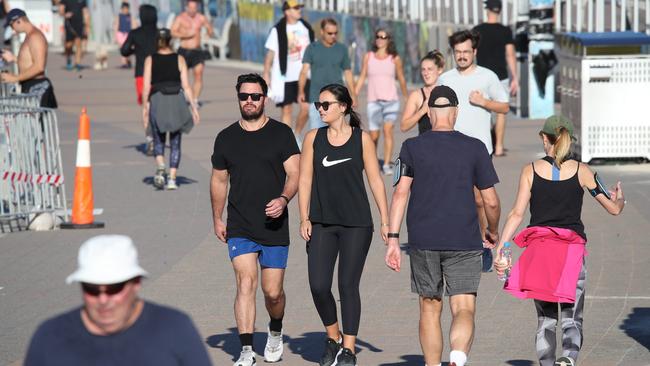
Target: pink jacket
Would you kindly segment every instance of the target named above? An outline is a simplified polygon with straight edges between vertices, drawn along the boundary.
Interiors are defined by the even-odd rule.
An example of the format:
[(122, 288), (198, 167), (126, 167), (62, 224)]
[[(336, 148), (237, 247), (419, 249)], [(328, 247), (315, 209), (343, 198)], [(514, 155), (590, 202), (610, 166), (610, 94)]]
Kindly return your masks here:
[(517, 298), (531, 298), (550, 302), (575, 303), (577, 281), (583, 264), (583, 259), (587, 254), (585, 246), (586, 241), (572, 230), (552, 227), (537, 227), (528, 228), (520, 232), (513, 240), (519, 247), (526, 248), (512, 268), (509, 278), (503, 288)]

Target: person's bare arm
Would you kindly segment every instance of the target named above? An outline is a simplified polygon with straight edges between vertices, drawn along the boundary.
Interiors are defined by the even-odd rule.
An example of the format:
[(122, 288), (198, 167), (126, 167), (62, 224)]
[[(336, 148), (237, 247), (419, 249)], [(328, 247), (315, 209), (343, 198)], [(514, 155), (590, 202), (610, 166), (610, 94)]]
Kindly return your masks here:
[(311, 198), (311, 193), (313, 177), (313, 144), (317, 130), (311, 130), (306, 134), (304, 139), (300, 161), (299, 177), (298, 196), (300, 219), (300, 235), (304, 240), (309, 241), (312, 233), (312, 226), (309, 217), (309, 206)]
[(59, 9), (59, 13), (62, 17), (67, 18), (69, 18), (68, 17), (65, 11), (65, 5), (62, 3), (60, 3), (58, 9)]
[(275, 54), (273, 50), (268, 49), (265, 58), (264, 62), (263, 77), (267, 84), (267, 85), (271, 85), (271, 68), (273, 63), (274, 57)]
[(367, 76), (369, 55), (367, 52), (363, 60), (362, 66), (359, 77), (358, 78), (355, 85), (354, 92), (357, 95), (359, 95), (364, 84), (365, 80)]
[[(394, 189), (392, 197), (389, 215), (389, 219), (390, 223), (389, 230), (390, 233), (399, 233), (403, 219), (407, 204), (413, 179), (412, 177), (402, 176)], [(385, 258), (385, 262), (387, 266), (397, 272), (399, 272), (401, 268), (401, 252), (399, 238), (388, 238)]]
[(471, 104), (476, 105), (485, 109), (491, 112), (499, 113), (504, 114), (508, 113), (510, 109), (509, 103), (505, 102), (500, 102), (485, 98), (481, 92), (477, 90), (475, 90), (470, 93), (469, 100)]
[(347, 87), (350, 92), (352, 100), (353, 107), (357, 106), (357, 96), (355, 92), (354, 91), (354, 80), (351, 69), (346, 69), (348, 70), (344, 70), (344, 77)]
[(267, 203), (265, 212), (267, 216), (273, 218), (277, 218), (281, 216), (289, 202), (295, 195), (298, 189), (299, 174), (300, 154), (294, 154), (286, 160), (283, 164), (284, 169), (287, 176), (283, 190), (280, 196)]
[(178, 60), (179, 70), (181, 78), (181, 85), (184, 93), (186, 97), (186, 99), (190, 101), (190, 106), (194, 124), (197, 125), (200, 123), (200, 116), (198, 110), (198, 105), (194, 99), (193, 92), (191, 86), (189, 82), (188, 70), (185, 58), (179, 55)]
[(149, 100), (149, 96), (151, 88), (152, 57), (148, 56), (144, 61), (143, 80), (143, 90), (142, 94), (143, 108), (142, 116), (143, 120), (143, 126), (146, 128), (149, 122), (149, 107), (150, 109)]
[(510, 83), (510, 94), (515, 95), (518, 91), (519, 85), (518, 81), (518, 77), (516, 65), (516, 53), (515, 49), (514, 44), (506, 44), (506, 60), (508, 67), (510, 71), (511, 78)]
[[(620, 181), (614, 186), (614, 191), (610, 191), (610, 196), (609, 200), (604, 194), (599, 194), (594, 197), (608, 213), (615, 215), (619, 215), (622, 211), (625, 205), (625, 201)], [(582, 186), (588, 189), (595, 189), (597, 185), (593, 171), (592, 172), (587, 164), (580, 163), (579, 178)]]
[(228, 182), (229, 174), (227, 170), (218, 170), (213, 168), (212, 173), (210, 187), (210, 192), (213, 217), (213, 222), (215, 234), (222, 242), (226, 243), (227, 233), (227, 229), (226, 225), (222, 220), (223, 211), (225, 206), (227, 194)]
[(214, 30), (213, 26), (207, 17), (203, 16), (203, 26), (205, 26), (208, 36), (213, 37), (214, 37)]
[(387, 243), (388, 225), (389, 221), (387, 199), (385, 187), (383, 179), (379, 170), (379, 166), (377, 162), (376, 150), (374, 142), (368, 133), (364, 131), (362, 134), (362, 147), (364, 166), (369, 185), (377, 206), (379, 210), (381, 222), (380, 230), (382, 238)]
[(402, 94), (405, 98), (408, 94), (407, 85), (403, 70), (403, 63), (401, 57), (397, 56), (395, 58), (396, 75), (402, 92)]
[(403, 111), (402, 116), (400, 123), (400, 131), (405, 132), (416, 126), (419, 119), (428, 113), (428, 107), (426, 101), (420, 108), (421, 100), (421, 94), (419, 90), (414, 90), (409, 96)]
[(486, 233), (485, 244), (488, 247), (493, 247), (498, 241), (499, 236), (498, 233), (498, 227), (500, 216), (500, 203), (496, 190), (493, 186), (486, 189), (479, 190), (483, 201), (488, 224)]
[(89, 9), (86, 7), (84, 7), (82, 11), (84, 27), (86, 34), (86, 36), (90, 37), (90, 26), (91, 22)]
[(305, 95), (305, 89), (307, 78), (310, 68), (310, 64), (308, 63), (303, 63), (299, 78), (298, 90), (299, 92), (299, 102), (307, 102)]

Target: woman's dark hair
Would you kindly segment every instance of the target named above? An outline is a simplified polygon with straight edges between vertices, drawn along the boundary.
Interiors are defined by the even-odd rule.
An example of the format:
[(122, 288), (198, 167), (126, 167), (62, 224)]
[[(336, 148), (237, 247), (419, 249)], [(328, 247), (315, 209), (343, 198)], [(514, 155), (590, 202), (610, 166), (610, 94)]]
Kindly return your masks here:
[(168, 28), (162, 28), (158, 30), (157, 39), (157, 49), (161, 49), (166, 47), (170, 47), (172, 37), (171, 32)]
[(376, 44), (377, 37), (376, 39), (378, 33), (380, 32), (384, 32), (387, 36), (388, 45), (387, 46), (387, 53), (395, 57), (398, 56), (398, 55), (394, 41), (393, 41), (391, 33), (385, 28), (380, 28), (376, 30), (374, 34), (375, 38), (372, 43), (372, 51), (375, 52), (379, 49), (378, 48)]
[(242, 84), (247, 83), (259, 84), (265, 97), (268, 91), (268, 86), (266, 82), (262, 76), (256, 73), (250, 73), (248, 74), (243, 74), (238, 76), (237, 81), (236, 88), (237, 92), (239, 92)]
[(477, 49), (478, 45), (480, 41), (480, 35), (478, 32), (467, 30), (464, 30), (453, 33), (449, 38), (449, 44), (453, 51), (455, 45), (462, 43), (468, 40), (471, 40), (472, 46), (473, 49)]
[(359, 115), (353, 110), (352, 105), (353, 102), (350, 94), (347, 88), (340, 84), (329, 84), (320, 89), (320, 93), (327, 91), (334, 95), (335, 99), (341, 104), (345, 104), (346, 108), (344, 114), (346, 115), (350, 115), (350, 119), (349, 123), (351, 127), (360, 128), (360, 123), (361, 121)]
[(439, 69), (444, 69), (445, 61), (444, 55), (438, 50), (434, 50), (430, 51), (420, 60), (420, 65), (423, 61), (427, 60), (431, 60)]
[(127, 2), (122, 2), (120, 6), (122, 8), (130, 8), (130, 4)]

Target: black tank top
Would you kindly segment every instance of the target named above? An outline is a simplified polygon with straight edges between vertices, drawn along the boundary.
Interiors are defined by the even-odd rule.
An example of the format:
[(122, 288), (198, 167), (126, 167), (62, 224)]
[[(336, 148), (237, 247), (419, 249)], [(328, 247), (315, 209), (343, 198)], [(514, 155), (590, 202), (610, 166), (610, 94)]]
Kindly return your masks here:
[[(418, 130), (419, 134), (423, 134), (424, 132), (431, 131), (432, 129), (432, 125), (429, 118), (428, 114), (424, 114), (418, 121)], [(419, 109), (424, 105), (424, 101), (426, 101), (426, 96), (424, 90), (424, 88), (420, 88), (423, 98), (423, 102)]]
[(370, 208), (363, 178), (364, 167), (362, 145), (362, 131), (358, 128), (353, 128), (351, 136), (346, 143), (340, 146), (334, 146), (329, 143), (327, 136), (328, 127), (318, 128), (313, 145), (314, 150), (313, 161), (313, 175), (310, 208), (310, 220), (315, 223), (349, 226), (354, 227), (372, 227), (372, 221)]
[[(584, 231), (584, 226), (581, 220), (581, 212), (583, 201), (584, 190), (580, 184), (578, 176), (579, 164), (574, 175), (568, 179), (555, 181), (546, 179), (540, 176), (535, 172), (534, 163), (531, 163), (533, 166), (534, 177), (531, 189), (530, 208), (531, 217), (529, 227), (536, 226), (548, 226), (569, 229), (575, 232), (586, 240), (586, 235)], [(544, 161), (550, 161), (545, 158)]]
[(157, 54), (152, 54), (152, 67), (151, 84), (153, 85), (165, 83), (166, 84), (178, 83), (180, 85), (181, 80), (178, 62), (178, 54), (174, 53), (168, 54)]

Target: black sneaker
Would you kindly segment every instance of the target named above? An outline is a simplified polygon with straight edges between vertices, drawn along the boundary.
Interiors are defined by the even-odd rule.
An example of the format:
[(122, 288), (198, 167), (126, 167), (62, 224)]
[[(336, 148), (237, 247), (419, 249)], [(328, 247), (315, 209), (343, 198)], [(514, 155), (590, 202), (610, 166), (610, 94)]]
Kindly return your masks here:
[(325, 342), (325, 349), (323, 354), (319, 362), (319, 366), (331, 366), (336, 362), (337, 356), (341, 350), (341, 345), (336, 341), (328, 337)]
[(357, 360), (355, 355), (350, 349), (346, 348), (342, 348), (342, 349), (338, 356), (337, 357), (336, 362), (336, 366), (356, 366)]

